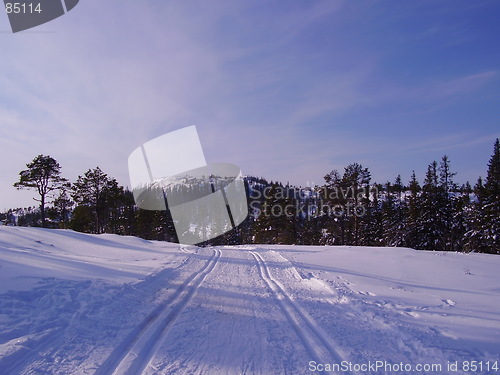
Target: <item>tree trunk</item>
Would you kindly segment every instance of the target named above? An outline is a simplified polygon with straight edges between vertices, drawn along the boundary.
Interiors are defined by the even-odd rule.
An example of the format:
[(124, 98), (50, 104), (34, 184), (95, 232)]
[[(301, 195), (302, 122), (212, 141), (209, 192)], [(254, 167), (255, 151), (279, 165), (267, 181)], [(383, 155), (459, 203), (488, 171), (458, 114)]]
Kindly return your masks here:
[(42, 194), (41, 197), (40, 205), (41, 217), (41, 224), (42, 228), (45, 228), (45, 194)]

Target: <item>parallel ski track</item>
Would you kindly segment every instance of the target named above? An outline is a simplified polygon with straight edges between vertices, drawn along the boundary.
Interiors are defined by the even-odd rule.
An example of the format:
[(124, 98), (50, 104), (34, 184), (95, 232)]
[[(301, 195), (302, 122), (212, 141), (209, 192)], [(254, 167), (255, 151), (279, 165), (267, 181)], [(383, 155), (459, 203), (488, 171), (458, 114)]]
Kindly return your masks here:
[(201, 284), (209, 274), (213, 271), (221, 256), (221, 251), (218, 249), (214, 249), (214, 254), (200, 270), (189, 277), (170, 298), (161, 304), (143, 320), (141, 322), (110, 355), (96, 371), (94, 375), (125, 374), (131, 374), (136, 375), (142, 373), (149, 363), (172, 325), (193, 297)]
[[(271, 275), (268, 267), (261, 255), (255, 252), (251, 251), (252, 256), (254, 257), (257, 264), (259, 274), (279, 303), (280, 307), (294, 329), (304, 346), (311, 356), (311, 360), (324, 364), (329, 363), (340, 363), (345, 360), (341, 354), (335, 349), (334, 345), (328, 337), (309, 314), (296, 302), (292, 298), (279, 282), (274, 279)], [(355, 375), (355, 373), (349, 371), (345, 371), (341, 373)], [(326, 374), (331, 374), (331, 372), (322, 372)]]

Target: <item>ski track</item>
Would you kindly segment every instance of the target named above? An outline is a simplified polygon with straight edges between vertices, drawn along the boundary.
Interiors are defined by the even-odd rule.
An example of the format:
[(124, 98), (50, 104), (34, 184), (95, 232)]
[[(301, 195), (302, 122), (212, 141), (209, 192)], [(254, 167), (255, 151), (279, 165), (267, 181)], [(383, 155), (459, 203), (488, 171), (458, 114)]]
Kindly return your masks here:
[[(74, 281), (45, 278), (29, 291), (14, 291), (5, 293), (0, 301), (0, 313), (5, 331), (0, 333), (5, 355), (0, 358), (0, 374), (95, 374), (99, 375), (146, 374), (215, 374), (219, 375), (248, 374), (307, 374), (309, 360), (321, 364), (386, 360), (390, 363), (416, 363), (425, 362), (443, 364), (465, 359), (490, 360), (498, 357), (465, 346), (431, 327), (401, 318), (411, 315), (391, 301), (353, 287), (348, 280), (340, 276), (324, 279), (316, 269), (273, 249), (240, 246), (200, 248), (175, 267), (152, 275), (139, 283), (115, 286), (99, 281)], [(444, 295), (440, 301), (452, 309), (456, 302)], [(344, 374), (357, 374), (345, 370)], [(332, 374), (318, 371), (313, 373)]]
[(153, 375), (166, 374), (182, 374), (203, 375), (207, 374), (230, 375), (305, 374), (305, 365), (311, 357), (296, 335), (272, 294), (259, 274), (254, 259), (250, 253), (239, 248), (224, 247), (217, 271), (209, 275), (196, 295), (172, 327), (155, 356), (143, 374)]
[(192, 274), (178, 289), (172, 296), (161, 304), (140, 323), (116, 349), (111, 354), (97, 370), (94, 375), (121, 374), (140, 374), (148, 365), (162, 341), (168, 332), (169, 329), (196, 293), (197, 290), (206, 277), (213, 271), (218, 262), (221, 255), (221, 250), (215, 248), (213, 255), (200, 270)]
[[(294, 330), (304, 346), (312, 357), (318, 363), (331, 363), (334, 359), (338, 364), (345, 360), (343, 355), (340, 354), (330, 339), (302, 307), (296, 302), (292, 298), (280, 283), (271, 276), (269, 268), (261, 255), (256, 252), (250, 251), (257, 264), (259, 274), (274, 296), (287, 319), (288, 319)], [(353, 372), (347, 371), (343, 374), (356, 374)], [(332, 372), (321, 372), (325, 374)]]

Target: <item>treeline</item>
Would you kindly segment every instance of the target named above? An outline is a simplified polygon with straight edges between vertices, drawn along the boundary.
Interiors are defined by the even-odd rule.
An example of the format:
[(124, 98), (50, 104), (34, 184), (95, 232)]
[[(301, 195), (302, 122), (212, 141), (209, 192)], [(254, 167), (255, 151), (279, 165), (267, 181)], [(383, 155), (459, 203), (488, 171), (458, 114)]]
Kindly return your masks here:
[[(176, 237), (172, 221), (168, 222), (168, 215), (163, 211), (155, 211), (141, 210), (136, 207), (132, 192), (119, 185), (116, 179), (103, 172), (99, 167), (90, 169), (80, 176), (72, 183), (61, 176), (61, 168), (58, 162), (50, 156), (38, 155), (33, 161), (27, 164), (28, 169), (20, 171), (20, 180), (13, 185), (19, 189), (35, 189), (40, 197), (34, 199), (40, 203), (39, 208), (34, 207), (11, 209), (4, 213), (0, 218), (6, 225), (37, 226), (50, 228), (71, 229), (78, 231), (97, 234), (106, 233), (125, 235), (134, 235), (149, 239), (176, 241)], [(46, 206), (50, 200), (50, 206)]]
[(488, 164), (486, 181), (479, 179), (473, 188), (469, 183), (459, 186), (453, 181), (456, 173), (452, 171), (449, 158), (444, 155), (439, 164), (435, 161), (429, 164), (424, 180), (421, 185), (413, 172), (408, 184), (404, 185), (400, 176), (384, 185), (372, 183), (369, 170), (356, 163), (347, 166), (342, 174), (335, 169), (325, 176), (325, 185), (305, 190), (279, 184), (256, 183), (250, 190), (250, 197), (255, 197), (250, 204), (254, 213), (250, 216), (252, 237), (245, 240), (258, 243), (382, 246), (401, 246), (429, 250), (500, 253), (500, 146), (498, 138), (494, 145), (494, 151)]
[[(245, 181), (249, 213), (247, 219), (235, 229), (201, 245), (265, 243), (278, 244), (383, 246), (400, 246), (430, 250), (500, 253), (500, 146), (498, 138), (494, 145), (494, 152), (488, 164), (487, 176), (484, 182), (480, 177), (473, 188), (469, 183), (459, 186), (454, 182), (454, 175), (448, 157), (429, 164), (424, 180), (420, 184), (414, 173), (406, 185), (398, 175), (393, 182), (382, 184), (372, 182), (369, 170), (356, 163), (349, 165), (341, 172), (333, 170), (324, 177), (325, 183), (321, 186), (304, 188), (267, 181), (261, 178), (247, 177)], [(38, 155), (20, 174), (20, 180), (14, 185), (18, 188), (38, 188), (40, 207), (14, 210), (2, 214), (2, 220), (8, 224), (65, 228), (92, 233), (112, 233), (138, 236), (142, 238), (177, 242), (174, 223), (169, 211), (151, 211), (137, 208), (132, 193), (121, 186), (98, 167), (89, 170), (72, 184), (60, 176), (60, 165), (49, 156)], [(44, 208), (50, 195), (51, 204)]]

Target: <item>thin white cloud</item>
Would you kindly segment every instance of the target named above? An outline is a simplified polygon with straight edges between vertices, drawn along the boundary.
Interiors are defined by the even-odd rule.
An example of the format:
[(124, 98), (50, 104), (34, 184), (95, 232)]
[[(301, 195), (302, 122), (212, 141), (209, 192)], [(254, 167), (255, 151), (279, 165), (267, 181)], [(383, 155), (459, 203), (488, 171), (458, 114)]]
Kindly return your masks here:
[(438, 83), (429, 88), (429, 96), (433, 98), (445, 98), (458, 95), (470, 93), (476, 91), (485, 85), (497, 79), (497, 71), (489, 71), (487, 72), (467, 75), (443, 82)]

